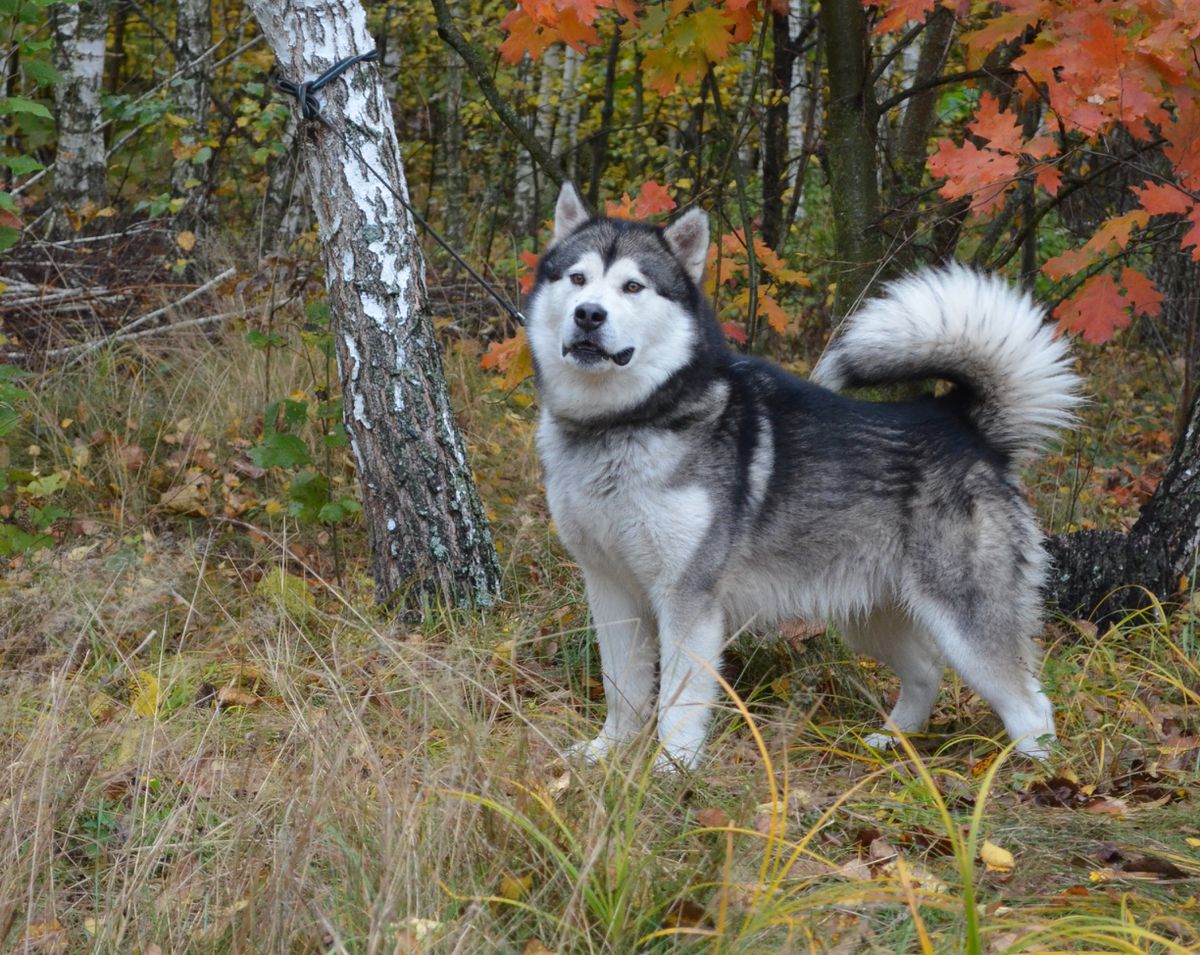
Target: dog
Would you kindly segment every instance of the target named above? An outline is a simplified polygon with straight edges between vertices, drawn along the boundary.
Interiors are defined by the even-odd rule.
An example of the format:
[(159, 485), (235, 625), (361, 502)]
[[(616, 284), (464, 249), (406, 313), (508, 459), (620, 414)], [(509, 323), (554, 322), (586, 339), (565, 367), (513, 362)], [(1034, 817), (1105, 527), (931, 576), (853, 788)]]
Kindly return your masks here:
[[(526, 316), (541, 411), (537, 440), (550, 510), (563, 543), (581, 568), (601, 659), (607, 714), (599, 736), (575, 749), (594, 761), (656, 720), (662, 766), (693, 768), (703, 755), (724, 643), (733, 631), (794, 617), (832, 620), (850, 645), (893, 668), (902, 685), (884, 730), (865, 739), (877, 748), (926, 726), (947, 663), (996, 710), (1019, 751), (1044, 760), (1055, 737), (1053, 709), (1040, 683), (1037, 645), (1046, 557), (1017, 473), (1019, 464), (1072, 419), (1080, 388), (1066, 343), (1055, 336), (1031, 298), (996, 279), (954, 264), (901, 278), (851, 316), (806, 381), (766, 361), (733, 352), (701, 288), (710, 235), (706, 213), (694, 208), (668, 226), (591, 216), (573, 185), (566, 184), (557, 199), (552, 240), (540, 258)], [(952, 383), (949, 393), (901, 402), (869, 402), (840, 395), (840, 389), (934, 378)]]

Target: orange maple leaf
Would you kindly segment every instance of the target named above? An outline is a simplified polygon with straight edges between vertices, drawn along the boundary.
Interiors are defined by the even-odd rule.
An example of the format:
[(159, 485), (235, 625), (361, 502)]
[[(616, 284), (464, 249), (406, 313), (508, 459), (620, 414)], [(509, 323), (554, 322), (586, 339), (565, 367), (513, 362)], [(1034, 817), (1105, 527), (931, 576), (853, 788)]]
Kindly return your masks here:
[(509, 34), (500, 45), (499, 50), (502, 59), (507, 63), (516, 64), (527, 54), (532, 60), (537, 60), (548, 47), (559, 38), (558, 33), (554, 28), (537, 22), (521, 7), (517, 7), (508, 14), (502, 22), (502, 28)]
[(1003, 194), (1015, 179), (1019, 169), (1018, 158), (988, 149), (981, 149), (968, 140), (958, 147), (948, 139), (938, 142), (938, 151), (927, 160), (930, 171), (935, 177), (946, 177), (946, 181), (939, 189), (940, 194), (949, 199), (972, 195), (972, 210), (985, 214), (999, 204)]
[(1050, 278), (1055, 281), (1059, 281), (1070, 275), (1075, 275), (1087, 268), (1095, 259), (1095, 253), (1084, 246), (1083, 248), (1068, 250), (1047, 260), (1042, 266), (1042, 271)]
[(1164, 297), (1149, 278), (1142, 271), (1127, 267), (1121, 271), (1121, 283), (1124, 287), (1126, 299), (1131, 307), (1142, 314), (1152, 317), (1159, 315)]
[(1126, 301), (1112, 276), (1102, 273), (1091, 277), (1068, 299), (1058, 305), (1053, 313), (1061, 328), (1066, 332), (1081, 334), (1085, 340), (1093, 344), (1102, 344), (1112, 339), (1117, 330), (1127, 327), (1131, 320)]
[(500, 383), (505, 390), (511, 390), (532, 374), (532, 358), (524, 328), (518, 328), (514, 336), (503, 341), (491, 343), (487, 351), (480, 359), (480, 367), (487, 369), (493, 369), (503, 374)]
[(676, 208), (676, 203), (665, 188), (653, 180), (648, 180), (642, 186), (637, 200), (633, 207), (633, 213), (636, 218), (642, 219), (649, 218)]
[(760, 313), (766, 316), (769, 327), (781, 335), (787, 333), (792, 325), (792, 319), (773, 296), (760, 288), (757, 305)]
[(1179, 187), (1169, 183), (1148, 183), (1140, 187), (1136, 187), (1132, 190), (1137, 194), (1142, 208), (1151, 215), (1170, 214), (1174, 213), (1185, 214), (1193, 207), (1194, 201), (1190, 195)]
[(517, 256), (527, 269), (518, 277), (518, 285), (521, 293), (526, 296), (531, 290), (536, 279), (536, 273), (539, 257), (535, 252), (523, 251)]

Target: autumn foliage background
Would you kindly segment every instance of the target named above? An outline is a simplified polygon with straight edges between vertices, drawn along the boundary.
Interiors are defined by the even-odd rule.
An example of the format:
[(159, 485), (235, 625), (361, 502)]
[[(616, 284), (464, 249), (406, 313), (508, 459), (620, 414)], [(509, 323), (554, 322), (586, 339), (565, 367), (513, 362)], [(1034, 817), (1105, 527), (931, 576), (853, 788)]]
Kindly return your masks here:
[[(524, 338), (435, 245), (427, 244), (431, 301), (459, 414), (505, 569), (505, 601), (476, 616), (436, 607), (407, 623), (374, 606), (324, 294), (319, 244), (296, 165), (298, 128), (271, 83), (272, 62), (240, 1), (213, 0), (208, 99), (197, 113), (182, 80), (176, 4), (110, 0), (99, 117), (106, 174), (95, 194), (64, 204), (54, 191), (62, 157), (54, 93), (63, 86), (46, 0), (0, 3), (5, 38), (0, 266), (0, 950), (41, 951), (991, 952), (1053, 951), (1186, 952), (1199, 944), (1200, 647), (1191, 577), (1179, 581), (1178, 601), (1114, 619), (1054, 618), (1043, 635), (1063, 750), (1046, 771), (1008, 759), (994, 717), (959, 683), (946, 688), (929, 734), (895, 756), (870, 753), (857, 741), (896, 690), (887, 673), (852, 658), (819, 626), (790, 625), (775, 643), (739, 637), (711, 769), (698, 779), (653, 779), (645, 764), (569, 769), (555, 754), (601, 718), (599, 681), (578, 574), (557, 546), (540, 490), (531, 434), (536, 408)], [(1200, 12), (1194, 3), (1009, 0), (993, 3), (713, 0), (437, 0), (370, 8), (415, 206), (516, 302), (528, 291), (559, 178), (572, 177), (599, 211), (660, 221), (696, 203), (714, 220), (706, 284), (731, 343), (806, 372), (845, 311), (881, 281), (921, 264), (957, 258), (1030, 286), (1075, 343), (1092, 398), (1080, 428), (1028, 472), (1032, 498), (1049, 532), (1129, 527), (1154, 491), (1194, 396), (1200, 280)], [(473, 65), (442, 39), (450, 25), (476, 57)]]

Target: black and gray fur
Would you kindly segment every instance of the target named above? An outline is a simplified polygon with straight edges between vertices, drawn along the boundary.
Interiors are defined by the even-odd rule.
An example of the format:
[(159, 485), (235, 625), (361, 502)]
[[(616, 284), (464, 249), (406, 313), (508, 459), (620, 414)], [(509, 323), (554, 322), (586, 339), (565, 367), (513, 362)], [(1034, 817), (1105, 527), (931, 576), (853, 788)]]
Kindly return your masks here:
[[(853, 646), (894, 667), (903, 684), (889, 727), (909, 733), (927, 722), (946, 663), (994, 706), (1021, 751), (1042, 757), (1054, 735), (1052, 708), (1040, 686), (1036, 646), (1045, 559), (1038, 532), (1016, 475), (1019, 460), (1069, 419), (1077, 388), (1064, 343), (1053, 338), (1032, 301), (990, 278), (959, 268), (926, 272), (896, 284), (851, 319), (813, 376), (831, 387), (940, 376), (957, 384), (947, 396), (900, 403), (860, 402), (791, 375), (773, 364), (733, 353), (700, 289), (708, 240), (707, 218), (695, 210), (664, 230), (646, 224), (589, 217), (570, 185), (559, 196), (553, 244), (543, 254), (527, 315), (542, 407), (538, 438), (550, 506), (563, 541), (582, 567), (600, 648), (609, 715), (599, 736), (582, 748), (593, 759), (656, 719), (665, 764), (694, 766), (702, 753), (723, 643), (738, 628), (788, 617), (835, 620)], [(873, 733), (868, 742), (885, 746), (892, 736)]]

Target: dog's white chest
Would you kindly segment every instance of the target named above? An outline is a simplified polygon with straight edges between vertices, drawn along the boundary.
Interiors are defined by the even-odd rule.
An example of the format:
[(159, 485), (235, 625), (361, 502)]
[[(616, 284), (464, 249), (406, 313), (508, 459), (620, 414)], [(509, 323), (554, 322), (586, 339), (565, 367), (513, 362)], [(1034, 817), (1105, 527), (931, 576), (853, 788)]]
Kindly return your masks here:
[(585, 565), (605, 564), (614, 573), (633, 576), (645, 586), (655, 581), (670, 582), (679, 578), (710, 528), (714, 515), (710, 495), (697, 484), (688, 482), (680, 475), (685, 451), (682, 440), (670, 433), (646, 432), (610, 437), (602, 441), (575, 442), (564, 436), (552, 421), (543, 420), (539, 433), (548, 501), (562, 540), (575, 557)]

